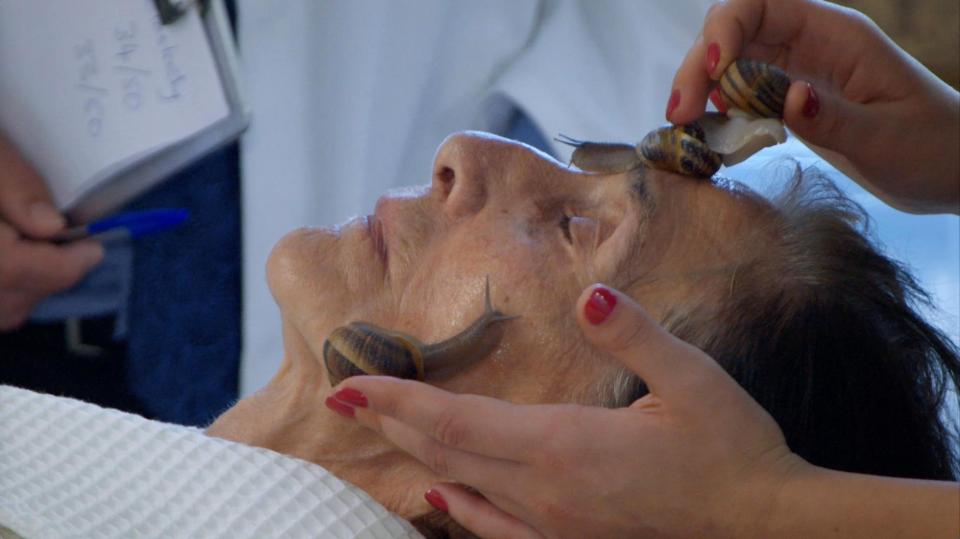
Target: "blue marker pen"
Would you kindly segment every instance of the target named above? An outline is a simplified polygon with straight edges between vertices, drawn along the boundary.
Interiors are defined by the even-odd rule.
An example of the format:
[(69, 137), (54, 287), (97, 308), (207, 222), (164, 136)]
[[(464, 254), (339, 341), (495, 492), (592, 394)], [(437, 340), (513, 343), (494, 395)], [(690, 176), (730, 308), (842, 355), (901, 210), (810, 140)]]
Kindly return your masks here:
[(66, 243), (88, 238), (103, 241), (123, 236), (134, 238), (168, 229), (179, 224), (188, 218), (189, 212), (185, 209), (156, 209), (142, 211), (123, 213), (80, 226), (70, 228), (58, 234), (51, 239), (55, 243)]

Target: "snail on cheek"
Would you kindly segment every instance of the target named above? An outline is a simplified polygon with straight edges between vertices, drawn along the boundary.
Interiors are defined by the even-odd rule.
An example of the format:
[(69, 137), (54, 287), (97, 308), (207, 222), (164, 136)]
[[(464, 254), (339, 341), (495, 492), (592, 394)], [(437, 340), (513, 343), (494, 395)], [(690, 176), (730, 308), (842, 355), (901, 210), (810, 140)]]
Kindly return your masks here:
[(751, 60), (740, 59), (730, 65), (721, 77), (718, 84), (722, 97), (729, 108), (726, 113), (707, 113), (698, 121), (689, 124), (665, 126), (651, 131), (637, 145), (583, 141), (560, 135), (557, 141), (576, 147), (570, 161), (582, 170), (604, 174), (622, 173), (642, 166), (698, 178), (710, 178), (723, 164), (730, 166), (739, 163), (765, 147), (784, 142), (787, 136), (782, 121), (784, 103), (790, 84), (790, 78), (776, 66)]
[(504, 314), (491, 306), (489, 278), (486, 283), (483, 313), (466, 328), (452, 337), (433, 344), (426, 344), (409, 335), (393, 331), (365, 322), (355, 322), (336, 328), (325, 341), (323, 348), (323, 359), (331, 386), (351, 376), (364, 375), (383, 375), (416, 380), (433, 380), (446, 378), (492, 353), (501, 342), (504, 331), (504, 323), (518, 317)]

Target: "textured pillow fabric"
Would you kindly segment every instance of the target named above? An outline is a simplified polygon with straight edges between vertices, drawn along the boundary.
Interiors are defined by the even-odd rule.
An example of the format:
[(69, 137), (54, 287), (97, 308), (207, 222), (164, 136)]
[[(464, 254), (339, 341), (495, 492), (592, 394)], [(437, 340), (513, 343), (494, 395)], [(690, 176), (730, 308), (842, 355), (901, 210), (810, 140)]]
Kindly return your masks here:
[(0, 537), (8, 537), (10, 531), (27, 538), (190, 537), (218, 538), (316, 537), (410, 538), (421, 537), (409, 523), (386, 510), (361, 490), (341, 480), (318, 465), (267, 450), (212, 437), (195, 428), (164, 423), (70, 399), (0, 385)]

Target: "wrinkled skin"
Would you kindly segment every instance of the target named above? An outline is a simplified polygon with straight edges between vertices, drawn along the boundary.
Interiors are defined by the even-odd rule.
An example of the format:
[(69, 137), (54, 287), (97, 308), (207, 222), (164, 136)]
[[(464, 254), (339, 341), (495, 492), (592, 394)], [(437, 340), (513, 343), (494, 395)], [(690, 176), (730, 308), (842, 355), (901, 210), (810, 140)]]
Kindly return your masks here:
[[(370, 222), (382, 224), (383, 244), (363, 217), (336, 228), (293, 231), (276, 246), (267, 265), (270, 288), (283, 313), (285, 355), (280, 370), (263, 390), (233, 406), (210, 427), (208, 434), (268, 448), (318, 463), (365, 490), (391, 510), (409, 519), (431, 510), (421, 494), (441, 478), (373, 432), (335, 414), (322, 404), (330, 392), (321, 354), (324, 338), (336, 327), (353, 320), (365, 320), (433, 343), (457, 333), (483, 312), (484, 277), (490, 277), (493, 304), (505, 313), (521, 317), (507, 323), (502, 344), (493, 355), (436, 384), (453, 392), (483, 394), (518, 403), (573, 402), (602, 405), (609, 396), (604, 383), (622, 368), (614, 359), (589, 348), (578, 331), (573, 309), (582, 288), (591, 282), (604, 281), (628, 290), (655, 319), (691, 303), (704, 304), (722, 292), (745, 241), (756, 241), (751, 232), (764, 206), (755, 196), (736, 188), (655, 171), (591, 176), (558, 163), (525, 146), (485, 134), (465, 133), (450, 136), (437, 151), (431, 186), (388, 194), (380, 199)], [(632, 186), (639, 173), (645, 197), (632, 194)], [(568, 238), (563, 228), (564, 215), (571, 216)]]

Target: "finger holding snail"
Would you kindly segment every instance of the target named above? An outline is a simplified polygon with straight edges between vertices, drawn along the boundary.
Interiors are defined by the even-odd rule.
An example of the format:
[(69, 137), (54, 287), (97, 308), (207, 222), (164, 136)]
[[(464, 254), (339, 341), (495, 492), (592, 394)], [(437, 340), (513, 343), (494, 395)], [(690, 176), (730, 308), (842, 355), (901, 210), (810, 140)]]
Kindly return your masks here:
[(776, 66), (752, 60), (742, 59), (732, 63), (721, 76), (718, 85), (720, 94), (728, 106), (725, 113), (708, 113), (701, 120), (682, 125), (669, 125), (655, 129), (649, 133), (636, 145), (583, 141), (561, 135), (557, 141), (576, 147), (570, 161), (583, 171), (612, 174), (643, 166), (698, 178), (709, 178), (724, 164), (731, 166), (740, 162), (761, 149), (785, 141), (786, 133), (782, 121), (783, 108), (790, 85), (790, 78)]
[(754, 117), (783, 119), (784, 105), (791, 81), (789, 76), (775, 65), (747, 59), (738, 59), (725, 70), (718, 81), (717, 88), (727, 107), (734, 107)]

